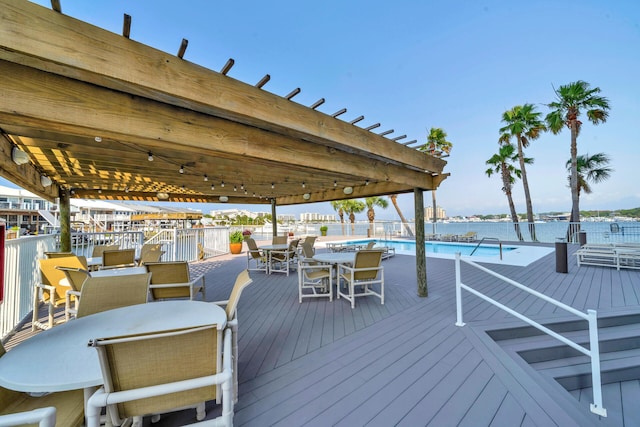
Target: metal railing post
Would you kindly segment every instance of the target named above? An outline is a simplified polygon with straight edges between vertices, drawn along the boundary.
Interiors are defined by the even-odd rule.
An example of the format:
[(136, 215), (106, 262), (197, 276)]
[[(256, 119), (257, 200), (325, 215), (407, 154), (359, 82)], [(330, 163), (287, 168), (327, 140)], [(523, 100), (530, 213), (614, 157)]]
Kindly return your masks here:
[(462, 309), (461, 288), (460, 258), (461, 256), (460, 252), (456, 252), (455, 257), (455, 270), (456, 292), (456, 303), (457, 319), (455, 325), (461, 327), (465, 325), (463, 321)]
[(590, 351), (592, 380), (593, 402), (590, 406), (590, 411), (603, 417), (607, 417), (607, 412), (603, 405), (602, 399), (601, 380), (600, 358), (599, 349), (599, 344), (597, 324), (597, 311), (588, 308), (587, 312), (588, 318), (590, 345)]

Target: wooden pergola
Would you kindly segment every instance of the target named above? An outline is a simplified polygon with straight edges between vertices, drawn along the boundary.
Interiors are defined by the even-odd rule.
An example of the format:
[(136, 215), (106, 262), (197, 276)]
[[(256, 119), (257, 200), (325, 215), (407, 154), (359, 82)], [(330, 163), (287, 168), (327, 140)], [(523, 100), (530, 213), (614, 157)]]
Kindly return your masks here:
[[(308, 107), (294, 102), (299, 87), (282, 96), (264, 90), (268, 75), (253, 86), (227, 76), (234, 60), (229, 60), (218, 73), (182, 59), (188, 43), (184, 39), (175, 56), (129, 39), (130, 16), (125, 15), (122, 36), (62, 14), (58, 1), (52, 1), (53, 11), (24, 0), (0, 0), (0, 151), (0, 175), (49, 201), (59, 198), (62, 210), (71, 197), (109, 200), (260, 204), (279, 206), (415, 192), (415, 218), (423, 218), (422, 191), (435, 190), (448, 174), (442, 172), (446, 162), (409, 146), (416, 141), (402, 142), (405, 136), (391, 137), (392, 131), (377, 132), (379, 123), (360, 128), (361, 116), (348, 122), (341, 119), (342, 110), (329, 115), (318, 110), (322, 99)], [(423, 239), (423, 221), (416, 221), (417, 240)]]

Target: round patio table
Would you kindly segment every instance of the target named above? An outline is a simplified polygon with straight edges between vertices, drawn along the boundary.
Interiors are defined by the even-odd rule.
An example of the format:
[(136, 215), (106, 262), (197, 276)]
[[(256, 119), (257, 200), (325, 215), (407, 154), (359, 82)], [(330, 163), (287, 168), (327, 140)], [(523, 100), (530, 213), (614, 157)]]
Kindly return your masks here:
[(96, 349), (88, 346), (89, 339), (126, 335), (140, 334), (212, 324), (217, 324), (220, 338), (226, 323), (226, 314), (223, 308), (211, 303), (196, 301), (163, 301), (129, 306), (102, 312), (72, 320), (44, 331), (26, 340), (9, 351), (0, 358), (0, 385), (13, 390), (28, 392), (53, 392), (95, 387), (104, 383)]

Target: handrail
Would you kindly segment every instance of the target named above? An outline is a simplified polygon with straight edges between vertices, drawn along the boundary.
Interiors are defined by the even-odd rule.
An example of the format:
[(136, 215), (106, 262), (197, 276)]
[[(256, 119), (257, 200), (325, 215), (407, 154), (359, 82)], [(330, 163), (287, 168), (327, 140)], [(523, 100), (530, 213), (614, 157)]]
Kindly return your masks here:
[(475, 247), (469, 256), (472, 256), (482, 243), (486, 240), (498, 241), (499, 247), (500, 260), (502, 260), (502, 243), (499, 238), (487, 237), (483, 237)]
[[(590, 405), (591, 412), (606, 418), (607, 412), (603, 406), (601, 384), (600, 360), (596, 310), (589, 309), (586, 314), (569, 306), (488, 269), (469, 260), (462, 260), (459, 251), (455, 259), (456, 301), (457, 316), (455, 325), (461, 327), (465, 325), (462, 315), (462, 305), (461, 290), (464, 289), (512, 315), (580, 352), (591, 358), (592, 387), (594, 403)], [(578, 344), (525, 316), (466, 285), (461, 282), (461, 272), (460, 265), (461, 261), (479, 269), (505, 282), (531, 294), (587, 321), (589, 326), (589, 346), (590, 350)]]

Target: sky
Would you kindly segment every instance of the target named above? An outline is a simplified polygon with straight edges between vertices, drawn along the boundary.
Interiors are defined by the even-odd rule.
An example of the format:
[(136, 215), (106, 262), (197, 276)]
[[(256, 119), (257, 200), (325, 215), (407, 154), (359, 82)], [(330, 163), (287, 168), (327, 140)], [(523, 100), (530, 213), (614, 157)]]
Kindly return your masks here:
[[(394, 128), (391, 138), (407, 134), (401, 142), (416, 139), (423, 144), (431, 126), (444, 129), (454, 146), (444, 171), (451, 174), (436, 191), (437, 203), (451, 216), (509, 212), (499, 176), (486, 177), (486, 160), (497, 152), (502, 113), (518, 104), (533, 103), (544, 117), (550, 110), (546, 105), (555, 100), (554, 88), (582, 79), (600, 90), (611, 106), (607, 122), (594, 127), (583, 114), (583, 127), (578, 139), (578, 154), (606, 153), (611, 159), (612, 177), (606, 182), (593, 185), (593, 194), (581, 194), (581, 210), (613, 210), (640, 207), (640, 188), (638, 184), (640, 103), (640, 3), (636, 0), (536, 0), (526, 1), (428, 0), (274, 1), (221, 1), (61, 0), (63, 13), (121, 35), (123, 14), (132, 15), (131, 39), (175, 55), (184, 37), (190, 41), (184, 59), (219, 72), (230, 57), (236, 61), (228, 76), (255, 85), (266, 73), (272, 78), (262, 89), (283, 96), (300, 86), (302, 92), (292, 100), (308, 106), (323, 97), (326, 101), (318, 110), (330, 114), (346, 107), (345, 122), (364, 114), (365, 119), (357, 124), (363, 128), (379, 122), (378, 132)], [(567, 128), (557, 135), (549, 133), (532, 142), (525, 154), (535, 160), (527, 169), (534, 212), (568, 212), (572, 208), (565, 164), (569, 158), (570, 134)], [(278, 214), (310, 212), (334, 213), (328, 203), (278, 207)], [(413, 194), (398, 196), (399, 204), (406, 218), (414, 218)], [(520, 181), (513, 187), (517, 212), (525, 212), (524, 194)], [(398, 219), (391, 204), (387, 210), (376, 209), (378, 219)], [(235, 205), (196, 205), (202, 212), (239, 206)], [(270, 211), (270, 207), (250, 206), (251, 211)], [(425, 205), (431, 205), (431, 192), (424, 192)], [(37, 4), (50, 8), (50, 0), (36, 0)]]

